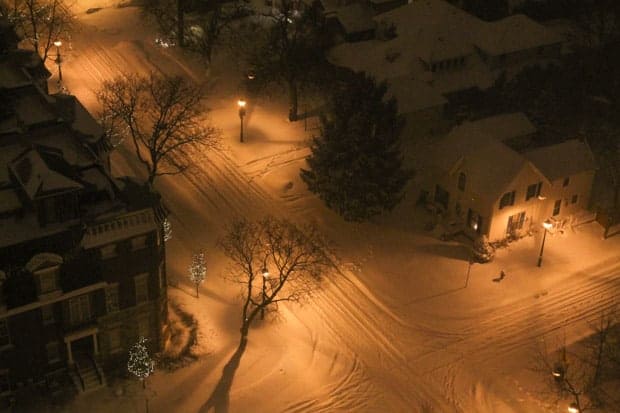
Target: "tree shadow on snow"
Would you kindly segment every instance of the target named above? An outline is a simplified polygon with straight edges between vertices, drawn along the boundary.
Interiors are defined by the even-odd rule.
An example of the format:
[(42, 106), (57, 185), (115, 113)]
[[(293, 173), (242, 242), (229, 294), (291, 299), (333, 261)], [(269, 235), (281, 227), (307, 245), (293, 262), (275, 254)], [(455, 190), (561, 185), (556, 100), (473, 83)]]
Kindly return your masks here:
[(209, 398), (201, 408), (199, 412), (202, 413), (228, 413), (229, 409), (229, 397), (230, 391), (235, 374), (239, 366), (241, 358), (247, 345), (247, 339), (242, 339), (237, 349), (231, 358), (223, 368), (222, 375), (218, 383)]

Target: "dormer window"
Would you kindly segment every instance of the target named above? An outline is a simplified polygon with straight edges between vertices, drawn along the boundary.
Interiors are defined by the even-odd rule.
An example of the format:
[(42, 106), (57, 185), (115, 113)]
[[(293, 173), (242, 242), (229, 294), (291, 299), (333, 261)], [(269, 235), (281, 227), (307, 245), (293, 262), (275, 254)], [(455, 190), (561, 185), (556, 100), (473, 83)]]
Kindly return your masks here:
[(39, 298), (42, 299), (48, 297), (49, 299), (49, 295), (60, 294), (59, 282), (60, 270), (63, 260), (59, 255), (51, 253), (38, 253), (26, 265), (26, 270), (33, 274)]

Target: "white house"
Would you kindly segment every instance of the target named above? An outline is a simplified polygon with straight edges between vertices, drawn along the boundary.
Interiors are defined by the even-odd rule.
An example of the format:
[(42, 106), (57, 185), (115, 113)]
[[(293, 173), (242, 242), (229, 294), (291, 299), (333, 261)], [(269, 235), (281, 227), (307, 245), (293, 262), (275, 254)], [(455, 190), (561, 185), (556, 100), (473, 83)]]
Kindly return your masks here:
[[(531, 123), (521, 114), (511, 114), (473, 122), (467, 122), (454, 128), (446, 137), (437, 142), (429, 156), (430, 178), (426, 184), (426, 190), (433, 202), (442, 210), (445, 215), (462, 224), (467, 233), (486, 235), (492, 240), (502, 239), (508, 235), (525, 231), (549, 219), (559, 222), (569, 219), (588, 207), (595, 167), (592, 154), (587, 145), (577, 140), (573, 140), (523, 153), (519, 153), (508, 146), (505, 141), (521, 138), (529, 133)], [(505, 127), (498, 127), (503, 122)]]

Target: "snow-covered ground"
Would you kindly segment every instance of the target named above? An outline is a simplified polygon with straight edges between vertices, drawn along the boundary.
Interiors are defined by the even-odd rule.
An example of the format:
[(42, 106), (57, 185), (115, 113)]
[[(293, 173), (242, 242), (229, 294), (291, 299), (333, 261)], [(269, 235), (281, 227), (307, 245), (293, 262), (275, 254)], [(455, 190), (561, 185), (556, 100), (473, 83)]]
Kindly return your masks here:
[[(305, 189), (297, 174), (308, 152), (306, 139), (312, 134), (304, 129), (304, 122), (288, 123), (285, 99), (249, 103), (245, 144), (238, 143), (239, 123), (236, 104), (241, 69), (235, 56), (218, 54), (208, 75), (202, 62), (175, 49), (162, 49), (154, 46), (155, 31), (142, 19), (138, 8), (91, 3), (81, 0), (74, 6), (83, 27), (65, 51), (63, 77), (67, 86), (93, 113), (98, 108), (93, 95), (102, 82), (121, 73), (157, 71), (178, 74), (215, 84), (209, 103), (212, 122), (224, 132), (220, 151), (188, 150), (195, 164), (185, 175), (161, 178), (156, 184), (172, 213), (173, 239), (168, 242), (168, 274), (175, 286), (169, 287), (169, 299), (198, 319), (197, 361), (172, 372), (157, 370), (149, 381), (150, 412), (201, 412), (238, 344), (241, 311), (238, 286), (224, 280), (228, 263), (215, 245), (226, 223), (238, 216), (257, 218), (269, 213), (299, 221), (315, 221), (330, 240), (340, 269), (326, 276), (323, 289), (305, 306), (280, 305), (278, 314), (256, 324), (232, 384), (228, 408), (216, 412), (436, 412), (523, 413), (565, 411), (566, 405), (554, 406), (540, 394), (542, 379), (530, 371), (532, 351), (543, 337), (551, 343), (556, 336), (565, 336), (570, 343), (588, 333), (588, 321), (612, 306), (620, 291), (620, 236), (603, 241), (598, 224), (587, 224), (565, 234), (548, 237), (542, 269), (535, 266), (541, 238), (529, 237), (498, 252), (495, 262), (469, 267), (466, 248), (456, 243), (440, 241), (424, 231), (425, 213), (415, 209), (413, 196), (405, 199), (392, 214), (367, 224), (345, 223)], [(139, 387), (127, 381), (123, 395), (116, 395), (116, 386), (77, 398), (68, 408), (70, 412), (144, 412), (144, 404)], [(202, 247), (207, 251), (207, 278), (197, 299), (186, 275), (192, 252)], [(129, 149), (121, 147), (112, 155), (115, 173), (142, 175)], [(492, 282), (503, 268), (507, 275), (503, 282)], [(85, 14), (86, 8), (106, 7), (96, 13)]]

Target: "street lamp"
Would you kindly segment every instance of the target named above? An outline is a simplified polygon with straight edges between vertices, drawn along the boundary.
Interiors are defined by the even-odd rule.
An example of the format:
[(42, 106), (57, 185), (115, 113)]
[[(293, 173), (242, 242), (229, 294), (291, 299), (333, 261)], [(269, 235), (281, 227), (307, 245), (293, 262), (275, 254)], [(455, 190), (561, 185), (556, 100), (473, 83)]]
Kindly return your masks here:
[(266, 283), (269, 277), (269, 272), (265, 265), (262, 270), (263, 281), (262, 288), (263, 307), (261, 309), (261, 320), (265, 319), (264, 318), (265, 307), (264, 307), (266, 299)]
[(244, 142), (243, 133), (243, 119), (246, 113), (246, 108), (245, 110), (246, 102), (244, 99), (239, 99), (237, 102), (239, 108), (240, 126), (240, 142), (242, 143)]
[(61, 83), (62, 81), (62, 73), (61, 66), (62, 60), (60, 50), (61, 45), (62, 47), (62, 42), (59, 40), (57, 40), (52, 43), (56, 46), (57, 55), (55, 61), (55, 62), (58, 66), (59, 79), (58, 82)]
[(541, 267), (542, 263), (544, 246), (545, 244), (546, 235), (548, 231), (552, 226), (551, 222), (547, 220), (542, 223), (542, 225), (544, 229), (544, 233), (540, 251), (537, 266)]
[(568, 412), (571, 413), (580, 413), (580, 410), (577, 404), (573, 402), (568, 407)]

